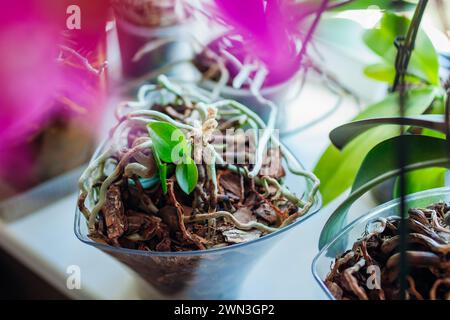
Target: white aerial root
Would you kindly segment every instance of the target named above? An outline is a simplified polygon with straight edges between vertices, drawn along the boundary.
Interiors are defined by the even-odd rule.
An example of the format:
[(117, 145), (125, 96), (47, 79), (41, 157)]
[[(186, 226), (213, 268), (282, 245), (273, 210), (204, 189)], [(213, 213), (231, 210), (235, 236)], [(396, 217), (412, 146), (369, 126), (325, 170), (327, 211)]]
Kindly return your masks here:
[(258, 222), (252, 221), (247, 223), (243, 223), (238, 220), (232, 213), (225, 211), (218, 211), (210, 213), (202, 214), (198, 214), (190, 216), (184, 216), (184, 222), (187, 223), (203, 221), (206, 221), (211, 219), (224, 218), (231, 221), (238, 229), (245, 230), (250, 230), (254, 228), (262, 231), (268, 233), (274, 232), (278, 230), (278, 228), (274, 228)]

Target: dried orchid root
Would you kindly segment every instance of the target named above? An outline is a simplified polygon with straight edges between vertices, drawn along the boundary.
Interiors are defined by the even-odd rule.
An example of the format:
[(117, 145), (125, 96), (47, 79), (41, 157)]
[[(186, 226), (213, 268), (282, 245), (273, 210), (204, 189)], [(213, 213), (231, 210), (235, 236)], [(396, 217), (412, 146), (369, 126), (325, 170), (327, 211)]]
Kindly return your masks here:
[[(207, 68), (202, 73), (203, 80), (213, 79), (216, 83), (212, 91), (211, 96), (213, 99), (217, 99), (223, 90), (229, 83), (231, 79), (230, 73), (227, 67), (227, 63), (231, 63), (236, 68), (241, 71), (232, 79), (232, 84), (233, 88), (241, 88), (244, 84), (248, 84), (252, 93), (261, 101), (265, 103), (265, 99), (261, 96), (260, 91), (268, 74), (266, 67), (260, 62), (254, 61), (241, 63), (238, 58), (228, 51), (224, 49), (217, 52), (206, 46), (194, 36), (188, 36), (185, 42), (192, 47), (193, 51), (199, 51), (196, 47), (200, 47), (201, 51), (197, 56), (197, 58), (209, 60), (208, 66), (201, 66), (196, 59), (192, 60), (180, 60), (163, 67), (156, 72), (151, 72), (140, 79), (141, 83), (149, 80), (155, 77), (155, 74), (159, 74), (163, 73), (161, 69), (165, 70), (169, 70), (179, 64), (188, 63), (195, 65), (201, 69)], [(137, 61), (147, 54), (166, 44), (179, 41), (177, 38), (167, 38), (149, 42), (136, 52), (136, 54), (133, 59)], [(169, 85), (167, 88), (172, 89)], [(253, 73), (256, 76), (252, 77)]]
[(62, 52), (65, 52), (69, 54), (75, 58), (80, 64), (82, 66), (89, 72), (95, 75), (96, 76), (101, 75), (107, 67), (107, 62), (105, 62), (101, 65), (99, 69), (97, 69), (93, 66), (92, 65), (87, 58), (83, 56), (75, 50), (69, 47), (62, 45), (59, 46), (59, 47), (61, 51), (60, 57), (58, 58), (59, 62), (65, 62)]
[(125, 170), (125, 165), (134, 154), (141, 150), (150, 148), (152, 144), (150, 140), (144, 143), (133, 148), (129, 151), (127, 153), (122, 159), (117, 166), (112, 174), (108, 176), (102, 184), (100, 190), (99, 198), (97, 204), (93, 208), (90, 214), (89, 219), (89, 227), (91, 231), (94, 227), (95, 221), (97, 213), (100, 211), (106, 200), (106, 194), (108, 189), (114, 181), (120, 178), (121, 173)]
[[(352, 249), (337, 257), (331, 271), (325, 279), (325, 283), (336, 299), (397, 299), (401, 296), (398, 280), (400, 274), (399, 265), (400, 256), (399, 247), (400, 237), (398, 229), (400, 221), (398, 217), (389, 218), (378, 218), (367, 225), (365, 235), (355, 243)], [(411, 232), (407, 235), (408, 249), (405, 253), (409, 268), (407, 279), (408, 287), (406, 291), (406, 298), (419, 300), (428, 299), (450, 299), (450, 264), (449, 257), (450, 249), (449, 224), (444, 220), (450, 210), (450, 206), (444, 203), (436, 203), (424, 209), (413, 208), (409, 210), (408, 224)], [(370, 266), (375, 266), (381, 271), (379, 287), (370, 285)]]
[(143, 122), (147, 124), (150, 123), (150, 120), (155, 120), (168, 122), (168, 123), (172, 124), (181, 129), (190, 130), (194, 130), (195, 128), (189, 125), (184, 124), (174, 120), (170, 117), (160, 112), (148, 110), (137, 110), (139, 111), (135, 111), (128, 113), (122, 121), (127, 120), (131, 120), (136, 119)]
[(448, 290), (446, 291), (445, 296), (444, 296), (446, 300), (449, 300), (450, 298), (450, 277), (446, 277), (448, 278), (440, 279), (436, 280), (431, 290), (430, 291), (430, 300), (436, 300), (437, 298), (437, 292), (438, 288), (442, 286), (446, 286)]
[[(320, 185), (320, 182), (317, 177), (313, 174), (309, 172), (302, 170), (297, 170), (291, 169), (290, 171), (295, 174), (299, 176), (303, 176), (309, 179), (314, 183), (309, 194), (306, 201), (299, 198), (295, 195), (290, 192), (286, 187), (280, 185), (280, 190), (281, 195), (290, 201), (295, 205), (300, 208), (298, 211), (287, 218), (280, 227), (283, 227), (293, 222), (297, 218), (302, 216), (307, 213), (314, 203), (314, 198), (317, 192)], [(233, 171), (247, 176), (248, 178), (249, 173), (245, 169), (231, 165), (226, 165), (226, 168)], [(255, 177), (254, 180), (256, 184), (260, 185), (264, 185), (264, 180), (267, 181), (267, 177)]]
[[(164, 76), (160, 76), (156, 85), (145, 86), (139, 90), (137, 102), (120, 105), (120, 109), (117, 113), (118, 123), (111, 131), (109, 144), (104, 147), (105, 151), (91, 162), (79, 181), (80, 191), (78, 206), (88, 222), (89, 230), (93, 239), (101, 239), (111, 244), (156, 251), (182, 250), (198, 250), (247, 241), (278, 230), (291, 223), (308, 212), (315, 203), (319, 182), (313, 174), (305, 170), (295, 158), (273, 135), (275, 112), (273, 112), (267, 126), (255, 113), (243, 105), (231, 100), (212, 102), (201, 92), (172, 83)], [(156, 163), (154, 147), (146, 128), (156, 121), (170, 124), (183, 132), (187, 141), (193, 145), (191, 157), (197, 162), (198, 180), (191, 194), (183, 193), (177, 183), (174, 164), (167, 164), (166, 192), (160, 179), (161, 170)], [(246, 162), (240, 165), (227, 164), (213, 142), (218, 131), (224, 137), (226, 129), (232, 128), (235, 124), (249, 128), (264, 129), (261, 137), (253, 136), (247, 137), (242, 141), (247, 144), (244, 160), (255, 159), (255, 163)], [(284, 159), (290, 172), (305, 179), (309, 187), (308, 194), (299, 197), (290, 191), (283, 183), (284, 172), (279, 155)], [(156, 92), (163, 96), (172, 95), (170, 100), (159, 103), (146, 101), (149, 92)], [(268, 174), (266, 167), (274, 162), (278, 170)], [(270, 153), (265, 160), (263, 152), (274, 150), (279, 147), (280, 153)], [(233, 151), (232, 159), (241, 154)], [(269, 148), (269, 140), (275, 141)], [(262, 162), (269, 159), (269, 164)]]
[(237, 219), (235, 217), (232, 213), (225, 211), (216, 211), (216, 212), (205, 214), (199, 214), (192, 216), (188, 216), (184, 217), (184, 222), (189, 223), (203, 221), (213, 219), (222, 218), (229, 219), (238, 229), (245, 230), (250, 230), (255, 228), (264, 232), (270, 233), (278, 230), (278, 228), (273, 228), (261, 223), (256, 222), (242, 223)]

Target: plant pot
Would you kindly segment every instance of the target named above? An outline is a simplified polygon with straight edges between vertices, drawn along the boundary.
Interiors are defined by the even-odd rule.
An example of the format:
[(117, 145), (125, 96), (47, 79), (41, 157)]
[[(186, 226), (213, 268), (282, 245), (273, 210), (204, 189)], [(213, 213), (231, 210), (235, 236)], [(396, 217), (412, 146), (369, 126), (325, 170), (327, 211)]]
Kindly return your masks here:
[(396, 179), (397, 178), (391, 178), (374, 187), (371, 191), (373, 198), (376, 202), (378, 204), (382, 204), (387, 202), (393, 199), (394, 190)]
[[(123, 76), (130, 78), (135, 78), (143, 76), (149, 72), (157, 69), (177, 61), (188, 60), (193, 57), (193, 50), (191, 45), (185, 40), (189, 38), (190, 33), (195, 27), (195, 22), (191, 19), (176, 25), (164, 27), (148, 27), (135, 25), (117, 17), (116, 24), (120, 48)], [(173, 40), (144, 54), (136, 61), (133, 59), (138, 51), (151, 41), (156, 41), (163, 39), (171, 39)]]
[[(332, 264), (337, 256), (352, 248), (354, 242), (356, 242), (364, 233), (368, 224), (376, 219), (381, 217), (385, 218), (395, 216), (400, 217), (400, 199), (395, 199), (373, 209), (343, 229), (338, 236), (323, 248), (315, 258), (312, 264), (312, 271), (315, 278), (329, 299), (336, 300), (324, 282), (331, 269)], [(445, 201), (446, 202), (450, 201), (450, 188), (444, 187), (420, 192), (410, 195), (405, 198), (406, 204), (406, 209), (413, 208), (422, 208), (432, 204)]]
[[(231, 299), (236, 298), (244, 280), (256, 262), (287, 232), (292, 230), (319, 210), (320, 206), (320, 195), (316, 194), (315, 201), (311, 209), (303, 216), (291, 224), (273, 233), (264, 236), (255, 240), (226, 247), (197, 251), (169, 252), (159, 252), (135, 250), (115, 247), (96, 242), (88, 237), (88, 230), (84, 217), (77, 207), (75, 215), (75, 233), (80, 241), (97, 248), (121, 261), (142, 278), (142, 282), (151, 285), (166, 298), (215, 299)], [(293, 190), (309, 191), (311, 187), (310, 183), (293, 175), (287, 175), (286, 180)], [(96, 159), (103, 150), (102, 145), (92, 158)]]

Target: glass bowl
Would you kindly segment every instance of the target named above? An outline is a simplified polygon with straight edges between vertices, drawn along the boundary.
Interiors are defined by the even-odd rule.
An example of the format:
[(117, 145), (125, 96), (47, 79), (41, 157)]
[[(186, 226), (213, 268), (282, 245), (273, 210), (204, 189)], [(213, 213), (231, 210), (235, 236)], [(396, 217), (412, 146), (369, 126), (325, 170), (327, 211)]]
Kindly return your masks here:
[[(232, 299), (237, 297), (242, 283), (255, 263), (288, 231), (293, 229), (317, 212), (321, 205), (321, 198), (318, 192), (313, 205), (307, 214), (299, 218), (293, 223), (273, 233), (264, 236), (255, 240), (226, 247), (198, 251), (176, 252), (158, 252), (144, 251), (115, 247), (95, 242), (88, 237), (88, 228), (83, 214), (76, 207), (74, 231), (79, 240), (103, 251), (114, 257), (134, 271), (141, 277), (144, 284), (150, 284), (165, 298), (214, 299)], [(286, 179), (286, 184), (295, 192), (309, 192), (312, 186), (310, 182), (305, 179), (288, 173)], [(96, 152), (93, 158), (94, 160), (103, 150), (104, 143)]]
[[(289, 112), (286, 110), (292, 101), (299, 96), (299, 91), (301, 79), (300, 74), (297, 72), (289, 78), (280, 83), (265, 87), (260, 90), (260, 94), (266, 99), (272, 101), (279, 108), (277, 116), (277, 122), (276, 127), (282, 131), (287, 130), (285, 127), (286, 122)], [(260, 102), (250, 90), (249, 88), (235, 88), (229, 85), (226, 85), (221, 89), (220, 94), (221, 97), (237, 101), (244, 105), (249, 106), (251, 110), (258, 114), (267, 123), (270, 113), (269, 109)], [(199, 83), (200, 87), (210, 92), (214, 90), (218, 83), (210, 80), (204, 80)]]
[[(340, 232), (338, 236), (323, 248), (315, 258), (312, 264), (312, 272), (316, 280), (329, 299), (336, 300), (325, 284), (324, 280), (330, 271), (336, 256), (350, 249), (353, 245), (363, 234), (367, 224), (380, 217), (400, 216), (400, 199), (394, 199), (369, 211), (368, 213), (354, 221)], [(420, 192), (412, 194), (406, 197), (406, 208), (425, 207), (434, 203), (441, 202), (450, 202), (450, 187), (444, 187)]]
[[(122, 71), (125, 77), (132, 78), (145, 77), (149, 72), (180, 61), (189, 60), (194, 56), (192, 45), (182, 39), (190, 39), (191, 35), (198, 27), (198, 23), (193, 19), (188, 19), (172, 26), (158, 27), (151, 27), (139, 26), (120, 18), (116, 18), (116, 26), (121, 57)], [(165, 38), (168, 42), (145, 53), (137, 60), (134, 59), (136, 54), (149, 43), (153, 41), (164, 40)]]

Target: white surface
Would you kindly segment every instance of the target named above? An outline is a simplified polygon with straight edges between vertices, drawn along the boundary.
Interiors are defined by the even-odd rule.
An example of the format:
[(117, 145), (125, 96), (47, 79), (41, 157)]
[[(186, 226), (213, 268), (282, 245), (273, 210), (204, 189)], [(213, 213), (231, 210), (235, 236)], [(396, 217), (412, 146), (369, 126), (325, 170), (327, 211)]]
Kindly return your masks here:
[[(59, 201), (50, 206), (17, 221), (6, 225), (0, 223), (0, 244), (14, 256), (62, 292), (73, 298), (86, 298), (131, 299), (138, 298), (135, 288), (135, 277), (126, 268), (105, 254), (80, 242), (76, 237), (73, 230), (74, 218), (74, 210), (77, 196), (74, 194)], [(68, 290), (66, 284), (68, 275), (66, 272), (68, 267), (74, 265), (79, 266), (81, 271), (81, 290)]]

